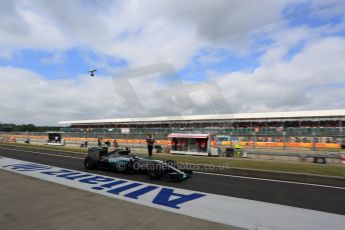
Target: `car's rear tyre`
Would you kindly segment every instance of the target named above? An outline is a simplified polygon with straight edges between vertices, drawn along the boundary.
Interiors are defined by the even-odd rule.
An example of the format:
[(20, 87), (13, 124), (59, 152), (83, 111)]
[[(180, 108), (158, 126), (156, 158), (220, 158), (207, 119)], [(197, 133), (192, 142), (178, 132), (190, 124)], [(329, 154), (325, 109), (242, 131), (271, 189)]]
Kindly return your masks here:
[(95, 161), (91, 158), (92, 157), (87, 156), (84, 161), (84, 165), (86, 169), (90, 170), (95, 169), (96, 165)]

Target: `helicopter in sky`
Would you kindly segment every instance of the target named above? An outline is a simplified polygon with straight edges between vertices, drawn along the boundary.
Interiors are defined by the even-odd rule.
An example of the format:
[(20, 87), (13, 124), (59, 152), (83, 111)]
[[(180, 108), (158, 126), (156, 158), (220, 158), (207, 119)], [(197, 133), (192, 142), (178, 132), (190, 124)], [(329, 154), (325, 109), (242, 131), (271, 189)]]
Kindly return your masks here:
[(98, 69), (92, 69), (87, 72), (89, 72), (91, 77), (94, 77), (95, 73), (97, 70)]

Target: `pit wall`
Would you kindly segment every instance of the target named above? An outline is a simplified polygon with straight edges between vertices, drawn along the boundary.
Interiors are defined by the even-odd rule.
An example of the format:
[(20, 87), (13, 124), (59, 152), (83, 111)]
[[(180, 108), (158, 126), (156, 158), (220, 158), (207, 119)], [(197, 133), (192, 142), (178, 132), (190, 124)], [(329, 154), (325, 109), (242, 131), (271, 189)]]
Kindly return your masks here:
[[(271, 150), (268, 149), (272, 147), (272, 151), (277, 151), (280, 148), (273, 148), (276, 147), (283, 147), (283, 143), (265, 142), (256, 142), (255, 148), (259, 149), (261, 146), (265, 151), (264, 153), (260, 152), (247, 152), (247, 158), (261, 160), (273, 160), (282, 161), (303, 162), (314, 163), (314, 157), (304, 157), (303, 156), (308, 156), (308, 152), (304, 152), (304, 155), (296, 154), (292, 154), (282, 155), (276, 152), (266, 153)], [(116, 139), (120, 147), (129, 147), (137, 151), (144, 153), (146, 152), (146, 140), (141, 140)], [(19, 142), (23, 143), (27, 139), (27, 135), (18, 135), (0, 134), (0, 142)], [(67, 146), (81, 147), (81, 144), (84, 142), (85, 138), (80, 138), (66, 137), (65, 140)], [(345, 158), (331, 156), (325, 158), (327, 164), (345, 164)], [(333, 152), (337, 152), (340, 147), (338, 144), (319, 144), (315, 143), (315, 147), (322, 151), (325, 148), (337, 150)], [(30, 136), (30, 142), (38, 144), (45, 144), (47, 139), (46, 136)], [(158, 140), (156, 145), (160, 145), (164, 148), (161, 150), (165, 153), (169, 153), (170, 149), (170, 142), (166, 140)], [(296, 147), (300, 146), (301, 149), (311, 148), (311, 143), (292, 143), (291, 147)], [(97, 146), (97, 138), (87, 138), (90, 146)], [(249, 142), (238, 142), (243, 146), (248, 148), (253, 148), (253, 143)], [(228, 147), (232, 146), (230, 142), (223, 142), (221, 146), (220, 146), (223, 151)], [(109, 141), (112, 147), (114, 139), (106, 138), (102, 141)], [(233, 156), (236, 157), (245, 157), (243, 156)], [(286, 147), (289, 143), (285, 143)], [(295, 148), (291, 148), (292, 151)]]
[[(285, 148), (283, 147), (304, 148), (308, 148), (329, 149), (341, 149), (341, 145), (336, 143), (310, 143), (280, 142), (251, 142), (241, 141), (238, 143), (242, 146), (268, 147), (278, 147)], [(147, 140), (132, 139), (116, 139), (117, 143), (121, 144), (145, 145)], [(7, 139), (6, 142), (10, 141), (14, 139), (25, 139), (29, 136), (25, 135), (15, 134), (0, 134), (3, 139)], [(79, 142), (81, 143), (86, 139), (79, 137), (64, 137), (65, 142)], [(29, 135), (30, 139), (39, 140), (41, 142), (47, 140), (47, 136), (43, 136)], [(156, 140), (156, 145), (169, 146), (171, 142), (168, 140)], [(233, 145), (230, 141), (224, 141), (220, 143), (224, 147)], [(112, 144), (115, 139), (109, 138), (104, 138), (103, 141), (108, 141)], [(90, 142), (97, 142), (97, 138), (86, 138)]]
[[(253, 146), (255, 145), (257, 147), (286, 147), (305, 148), (311, 148), (315, 147), (316, 148), (339, 149), (341, 148), (340, 144), (334, 143), (305, 143), (285, 142), (247, 142), (241, 141), (238, 143), (242, 146)], [(228, 141), (224, 141), (223, 140), (222, 145), (226, 146), (230, 146), (232, 144)]]

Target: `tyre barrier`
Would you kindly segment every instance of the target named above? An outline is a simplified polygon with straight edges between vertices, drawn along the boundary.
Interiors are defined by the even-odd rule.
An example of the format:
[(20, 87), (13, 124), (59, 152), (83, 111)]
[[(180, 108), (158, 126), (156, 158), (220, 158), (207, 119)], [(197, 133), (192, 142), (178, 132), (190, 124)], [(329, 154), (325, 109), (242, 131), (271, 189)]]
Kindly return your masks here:
[(314, 163), (322, 164), (326, 164), (326, 158), (324, 157), (314, 157)]

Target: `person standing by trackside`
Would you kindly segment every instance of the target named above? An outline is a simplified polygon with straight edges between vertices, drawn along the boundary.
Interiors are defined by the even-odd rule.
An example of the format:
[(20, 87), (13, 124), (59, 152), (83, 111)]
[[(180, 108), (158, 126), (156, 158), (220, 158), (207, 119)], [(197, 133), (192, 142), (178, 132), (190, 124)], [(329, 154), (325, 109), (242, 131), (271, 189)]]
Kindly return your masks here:
[(102, 145), (102, 137), (98, 137), (97, 143), (98, 141), (98, 147), (101, 147)]
[(84, 140), (83, 146), (86, 148), (88, 147), (88, 141), (86, 137)]
[(146, 139), (148, 151), (149, 158), (150, 157), (152, 156), (152, 153), (155, 141), (154, 136), (153, 138), (152, 134), (151, 135), (150, 133)]
[(113, 145), (114, 149), (117, 149), (118, 148), (118, 144), (116, 139), (113, 140)]

